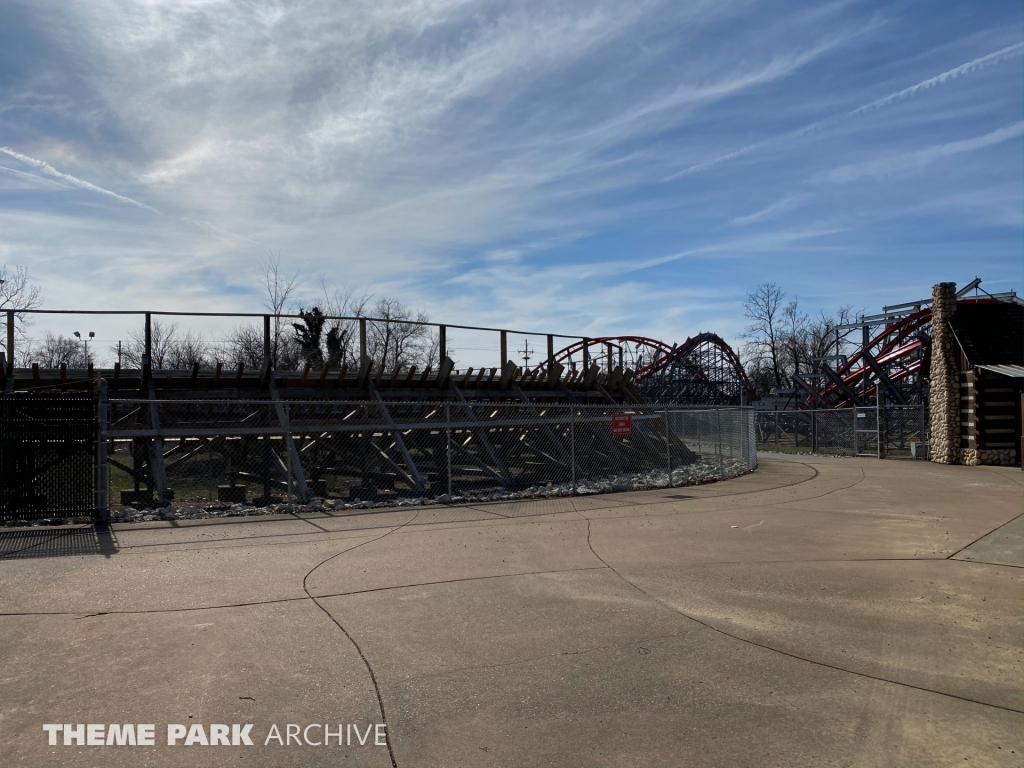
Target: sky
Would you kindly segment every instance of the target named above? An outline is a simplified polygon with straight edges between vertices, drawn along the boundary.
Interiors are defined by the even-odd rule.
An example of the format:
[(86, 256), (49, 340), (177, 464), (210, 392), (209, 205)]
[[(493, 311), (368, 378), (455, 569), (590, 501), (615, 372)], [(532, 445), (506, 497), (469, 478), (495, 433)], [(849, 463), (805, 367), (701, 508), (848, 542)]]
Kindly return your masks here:
[[(51, 309), (143, 309), (260, 312), (259, 263), (272, 253), (301, 278), (300, 301), (314, 302), (319, 281), (402, 300), (438, 321), (584, 335), (639, 334), (675, 343), (704, 330), (737, 342), (744, 328), (743, 300), (759, 284), (774, 280), (809, 313), (845, 305), (868, 310), (929, 295), (932, 283), (980, 278), (989, 291), (1021, 290), (1024, 235), (1024, 13), (1020, 2), (604, 2), (422, 0), (349, 2), (6, 2), (0, 6), (0, 264), (26, 266)], [(42, 325), (99, 324), (101, 339), (122, 334), (99, 319), (49, 319)]]

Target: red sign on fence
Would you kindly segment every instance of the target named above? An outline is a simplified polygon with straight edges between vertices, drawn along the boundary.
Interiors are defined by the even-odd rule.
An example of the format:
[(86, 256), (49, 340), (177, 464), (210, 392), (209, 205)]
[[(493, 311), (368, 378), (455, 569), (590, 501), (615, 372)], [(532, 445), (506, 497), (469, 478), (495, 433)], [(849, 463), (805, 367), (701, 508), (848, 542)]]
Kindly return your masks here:
[(611, 429), (612, 436), (630, 436), (632, 429), (632, 414), (627, 413), (612, 414)]

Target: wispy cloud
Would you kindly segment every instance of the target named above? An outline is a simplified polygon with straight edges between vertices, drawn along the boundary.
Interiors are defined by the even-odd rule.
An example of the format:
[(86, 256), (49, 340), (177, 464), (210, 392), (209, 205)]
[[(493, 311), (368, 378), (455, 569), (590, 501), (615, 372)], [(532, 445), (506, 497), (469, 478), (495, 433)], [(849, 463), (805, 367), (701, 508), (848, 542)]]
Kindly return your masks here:
[(665, 178), (664, 181), (671, 181), (679, 178), (708, 170), (720, 164), (749, 154), (758, 150), (781, 142), (799, 138), (810, 133), (834, 126), (855, 116), (888, 106), (945, 82), (1021, 55), (1024, 50), (1024, 43), (1012, 45), (973, 60), (911, 86), (878, 99), (849, 111), (807, 124), (796, 129), (737, 149), (702, 163), (693, 165)]
[(730, 224), (741, 226), (761, 222), (775, 218), (800, 206), (809, 196), (805, 194), (789, 193), (779, 200), (753, 213), (737, 217), (731, 220)]
[(919, 170), (939, 159), (992, 146), (1024, 135), (1024, 120), (1013, 125), (1004, 127), (983, 135), (971, 138), (927, 147), (914, 151), (835, 168), (824, 175), (824, 181), (836, 183), (846, 183), (866, 177), (878, 179), (887, 178), (909, 170)]
[(103, 188), (84, 180), (57, 170), (47, 162), (19, 153), (5, 146), (0, 146), (0, 151), (21, 162), (39, 169), (44, 173), (67, 183), (77, 188), (108, 196), (120, 201), (155, 213), (157, 210), (148, 205), (128, 197)]
[[(0, 259), (29, 264), (53, 305), (126, 303), (252, 309), (256, 296), (234, 287), (257, 284), (258, 260), (271, 250), (308, 275), (396, 296), (441, 318), (595, 333), (614, 328), (680, 338), (694, 328), (732, 333), (747, 289), (769, 278), (804, 296), (827, 293), (818, 282), (863, 292), (945, 278), (972, 242), (1007, 263), (1019, 261), (1021, 227), (1013, 224), (1024, 166), (1018, 133), (992, 145), (1020, 119), (1024, 81), (1019, 67), (1021, 10), (1002, 3), (949, 24), (927, 23), (922, 10), (893, 11), (857, 2), (771, 6), (738, 0), (572, 2), (568, 0), (382, 0), (372, 3), (239, 4), (230, 0), (68, 3), (22, 2), (11, 26), (0, 29), (0, 130), (7, 162), (0, 166)], [(999, 188), (998, 217), (970, 203), (974, 195)], [(822, 183), (883, 177), (887, 184)]]

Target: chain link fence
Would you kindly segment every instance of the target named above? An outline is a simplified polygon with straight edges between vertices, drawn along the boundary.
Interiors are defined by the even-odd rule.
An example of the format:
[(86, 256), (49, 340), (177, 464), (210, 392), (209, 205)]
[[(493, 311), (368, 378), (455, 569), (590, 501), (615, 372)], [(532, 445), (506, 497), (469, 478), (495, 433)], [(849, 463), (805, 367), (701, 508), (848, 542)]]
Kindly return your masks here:
[(157, 508), (168, 504), (198, 510), (308, 503), (335, 508), (564, 496), (674, 486), (713, 481), (745, 473), (756, 466), (753, 411), (746, 409), (697, 410), (659, 406), (574, 406), (563, 404), (517, 403), (236, 400), (111, 400), (104, 439), (109, 470), (109, 499), (114, 510)]
[(768, 411), (756, 412), (754, 420), (757, 450), (791, 453), (812, 453), (843, 456), (873, 456), (883, 458), (926, 458), (928, 438), (928, 412), (919, 406), (901, 406), (891, 405), (882, 407), (862, 407), (828, 410)]

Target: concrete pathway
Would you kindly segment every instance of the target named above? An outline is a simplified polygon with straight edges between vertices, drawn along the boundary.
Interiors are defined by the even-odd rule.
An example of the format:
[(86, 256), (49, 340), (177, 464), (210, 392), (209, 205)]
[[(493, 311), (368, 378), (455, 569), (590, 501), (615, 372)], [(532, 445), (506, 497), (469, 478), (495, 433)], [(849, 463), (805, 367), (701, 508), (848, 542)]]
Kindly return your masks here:
[[(116, 526), (112, 529), (0, 530), (0, 765), (983, 765), (1021, 765), (1024, 721), (1020, 519), (1023, 495), (1020, 470), (942, 466), (909, 462), (764, 455), (757, 473), (709, 486), (565, 499), (393, 510), (360, 515), (316, 515)], [(263, 745), (271, 726), (353, 723), (361, 727), (387, 720), (387, 746)], [(155, 746), (67, 746), (48, 743), (42, 724), (155, 724)], [(254, 746), (166, 746), (167, 724), (250, 724)]]

